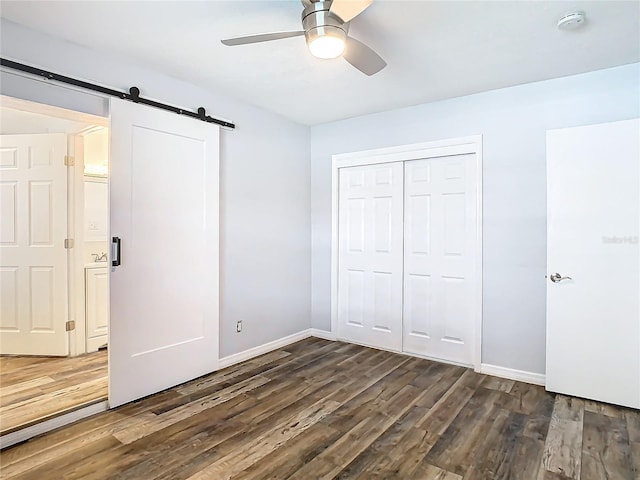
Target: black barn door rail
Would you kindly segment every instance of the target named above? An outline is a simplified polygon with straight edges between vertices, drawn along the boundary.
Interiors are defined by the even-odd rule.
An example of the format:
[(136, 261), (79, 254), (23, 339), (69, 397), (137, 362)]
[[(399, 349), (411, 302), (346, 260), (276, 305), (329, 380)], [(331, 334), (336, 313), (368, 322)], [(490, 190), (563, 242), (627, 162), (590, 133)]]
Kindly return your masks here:
[(134, 86), (130, 88), (128, 93), (109, 88), (51, 72), (10, 60), (4, 58), (0, 58), (0, 64), (1, 66), (43, 77), (47, 79), (75, 86), (108, 95), (138, 103), (151, 106), (210, 123), (213, 123), (227, 128), (234, 129), (236, 124), (206, 115), (206, 109), (201, 107), (195, 112), (140, 97), (140, 89)]

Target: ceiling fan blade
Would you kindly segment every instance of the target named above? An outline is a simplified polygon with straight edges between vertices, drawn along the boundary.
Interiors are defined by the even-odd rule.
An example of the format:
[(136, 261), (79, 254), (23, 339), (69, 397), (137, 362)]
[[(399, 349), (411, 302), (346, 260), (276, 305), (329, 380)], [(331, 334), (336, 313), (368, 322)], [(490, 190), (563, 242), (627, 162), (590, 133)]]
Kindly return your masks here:
[(343, 56), (350, 64), (362, 72), (369, 76), (373, 75), (383, 69), (387, 64), (380, 56), (369, 47), (361, 42), (351, 37), (347, 37), (346, 46)]
[(227, 46), (233, 46), (249, 44), (269, 41), (276, 40), (304, 35), (304, 31), (290, 31), (288, 32), (281, 32), (262, 34), (253, 35), (221, 40), (221, 43)]
[(364, 11), (364, 10), (370, 6), (373, 0), (333, 0), (329, 10), (332, 13), (336, 15), (345, 22), (348, 22)]

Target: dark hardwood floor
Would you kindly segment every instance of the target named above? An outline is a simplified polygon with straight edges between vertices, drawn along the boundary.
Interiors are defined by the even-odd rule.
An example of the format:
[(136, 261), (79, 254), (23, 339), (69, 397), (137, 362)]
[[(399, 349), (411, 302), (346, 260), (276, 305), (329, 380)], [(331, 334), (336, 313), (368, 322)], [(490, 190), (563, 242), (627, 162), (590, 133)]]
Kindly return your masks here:
[(640, 478), (640, 417), (638, 411), (549, 394), (542, 387), (481, 375), (466, 369), (357, 346), (311, 338), (147, 398), (85, 420), (0, 452), (1, 478), (45, 480), (50, 479), (211, 479), (355, 479), (528, 480), (589, 479), (632, 480)]
[(8, 433), (88, 405), (107, 398), (107, 352), (106, 350), (75, 357), (0, 356), (0, 435)]

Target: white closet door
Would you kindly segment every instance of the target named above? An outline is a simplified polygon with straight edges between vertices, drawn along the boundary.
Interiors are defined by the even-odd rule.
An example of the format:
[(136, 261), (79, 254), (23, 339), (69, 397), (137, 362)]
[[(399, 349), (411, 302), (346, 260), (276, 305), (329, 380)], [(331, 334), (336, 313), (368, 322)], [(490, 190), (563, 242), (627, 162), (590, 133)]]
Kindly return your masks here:
[(404, 351), (467, 365), (474, 364), (475, 331), (478, 296), (476, 262), (477, 224), (477, 174), (475, 155), (469, 154), (405, 162), (404, 274)]
[(338, 338), (386, 349), (398, 351), (402, 350), (402, 255), (403, 163), (390, 163), (341, 169), (339, 179), (339, 227)]
[(121, 263), (110, 274), (109, 373), (109, 402), (112, 407), (143, 397), (215, 370), (218, 365), (218, 224), (219, 127), (160, 110), (119, 100), (111, 100), (110, 199), (111, 235), (121, 238)]
[(640, 119), (548, 131), (547, 136), (547, 266), (547, 309), (546, 388), (552, 391), (636, 408), (640, 406)]
[(67, 251), (64, 244), (67, 233), (67, 169), (65, 162), (67, 139), (65, 134), (36, 134), (32, 135), (0, 135), (0, 260), (0, 354), (47, 355), (68, 356), (68, 334), (65, 327), (68, 316), (67, 277)]

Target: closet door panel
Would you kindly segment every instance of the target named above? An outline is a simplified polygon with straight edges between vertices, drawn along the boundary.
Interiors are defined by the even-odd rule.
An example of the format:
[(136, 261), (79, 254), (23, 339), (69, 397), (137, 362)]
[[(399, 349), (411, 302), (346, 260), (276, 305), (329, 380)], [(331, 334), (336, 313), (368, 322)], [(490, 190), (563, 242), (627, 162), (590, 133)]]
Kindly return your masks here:
[(340, 169), (339, 207), (338, 337), (349, 341), (397, 351), (402, 349), (402, 248), (403, 242), (403, 165), (399, 163), (346, 168)]
[(405, 337), (409, 336), (410, 339), (421, 338), (428, 340), (432, 333), (431, 323), (432, 313), (431, 309), (432, 303), (432, 291), (433, 283), (430, 275), (412, 274), (405, 275), (405, 303), (404, 307), (405, 315)]
[(345, 272), (346, 284), (346, 290), (347, 290), (345, 299), (346, 307), (346, 318), (345, 318), (347, 325), (359, 327), (364, 327), (364, 308), (365, 304), (364, 299), (364, 271), (360, 270), (350, 269)]
[(476, 176), (474, 155), (461, 155), (405, 162), (404, 263), (403, 351), (467, 365), (473, 364), (473, 346), (475, 335), (474, 313), (475, 297), (475, 268), (474, 245), (476, 238)]

